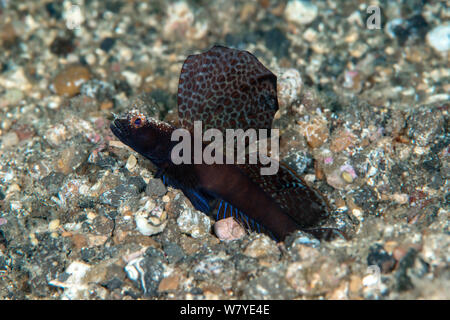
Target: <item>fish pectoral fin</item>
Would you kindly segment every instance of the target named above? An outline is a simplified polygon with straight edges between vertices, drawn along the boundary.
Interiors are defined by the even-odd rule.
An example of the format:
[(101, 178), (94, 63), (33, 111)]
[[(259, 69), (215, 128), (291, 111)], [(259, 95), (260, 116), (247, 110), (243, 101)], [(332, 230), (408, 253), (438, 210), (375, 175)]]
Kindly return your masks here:
[(274, 240), (278, 241), (271, 231), (264, 227), (257, 222), (246, 214), (236, 208), (228, 202), (224, 201), (225, 200), (220, 200), (218, 204), (216, 216), (216, 220), (219, 220), (227, 218), (232, 217), (242, 225), (246, 229), (250, 231), (254, 231), (260, 233), (262, 232), (267, 234)]
[(164, 185), (172, 187), (177, 189), (181, 189), (186, 197), (187, 197), (195, 208), (196, 209), (203, 212), (207, 214), (211, 211), (211, 207), (208, 201), (212, 200), (210, 196), (205, 195), (202, 191), (193, 189), (188, 187), (184, 186), (175, 179), (171, 178), (164, 174), (163, 170), (159, 170), (155, 175), (155, 177), (161, 178), (164, 184)]

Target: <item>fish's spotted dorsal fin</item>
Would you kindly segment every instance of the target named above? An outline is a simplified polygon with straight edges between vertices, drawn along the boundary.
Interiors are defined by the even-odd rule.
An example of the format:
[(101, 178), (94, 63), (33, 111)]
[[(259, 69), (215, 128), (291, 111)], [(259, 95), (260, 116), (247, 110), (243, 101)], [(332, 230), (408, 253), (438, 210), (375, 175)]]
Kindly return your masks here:
[(179, 79), (178, 94), (178, 110), (181, 126), (189, 130), (193, 129), (194, 121), (202, 121), (204, 131), (213, 127), (224, 132), (225, 129), (271, 129), (273, 118), (278, 109), (276, 76), (259, 62), (250, 52), (218, 46), (214, 46), (209, 50), (200, 54), (188, 56), (183, 65)]

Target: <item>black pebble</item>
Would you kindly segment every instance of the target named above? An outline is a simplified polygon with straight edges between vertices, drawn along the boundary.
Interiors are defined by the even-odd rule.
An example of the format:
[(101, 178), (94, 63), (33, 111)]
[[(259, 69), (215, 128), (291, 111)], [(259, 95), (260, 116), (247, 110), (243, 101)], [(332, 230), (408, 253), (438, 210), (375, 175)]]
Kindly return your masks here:
[(384, 250), (384, 249), (380, 244), (376, 244), (370, 248), (367, 260), (368, 265), (377, 265), (383, 273), (386, 273), (392, 271), (394, 267), (396, 262), (394, 258)]
[(103, 51), (108, 52), (114, 46), (116, 39), (109, 37), (108, 37), (104, 39), (103, 40), (100, 45), (100, 47)]
[(422, 15), (418, 14), (411, 17), (406, 20), (401, 24), (395, 27), (393, 31), (397, 38), (399, 45), (403, 46), (410, 37), (414, 37), (420, 40), (424, 40), (425, 36), (429, 29), (429, 25)]
[(113, 278), (102, 285), (104, 286), (111, 291), (117, 289), (121, 288), (123, 284), (123, 281), (116, 277)]
[(62, 3), (55, 1), (56, 2), (51, 2), (46, 4), (45, 6), (47, 11), (50, 16), (51, 17), (57, 19), (55, 20), (60, 20), (62, 17)]
[(75, 47), (73, 41), (74, 40), (70, 37), (64, 37), (66, 38), (61, 37), (57, 37), (51, 44), (50, 47), (50, 51), (54, 54), (60, 56), (65, 56), (73, 51)]
[(162, 181), (160, 180), (162, 179), (151, 179), (148, 184), (145, 190), (146, 195), (151, 196), (161, 197), (162, 196), (167, 192), (167, 190)]

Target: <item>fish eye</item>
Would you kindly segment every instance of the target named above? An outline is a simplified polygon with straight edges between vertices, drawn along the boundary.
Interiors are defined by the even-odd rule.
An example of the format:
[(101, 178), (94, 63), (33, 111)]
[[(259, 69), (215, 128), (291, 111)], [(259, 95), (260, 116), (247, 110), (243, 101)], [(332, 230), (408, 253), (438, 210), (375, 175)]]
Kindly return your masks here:
[(130, 124), (135, 128), (139, 128), (143, 126), (145, 122), (145, 117), (142, 115), (136, 115), (130, 119)]

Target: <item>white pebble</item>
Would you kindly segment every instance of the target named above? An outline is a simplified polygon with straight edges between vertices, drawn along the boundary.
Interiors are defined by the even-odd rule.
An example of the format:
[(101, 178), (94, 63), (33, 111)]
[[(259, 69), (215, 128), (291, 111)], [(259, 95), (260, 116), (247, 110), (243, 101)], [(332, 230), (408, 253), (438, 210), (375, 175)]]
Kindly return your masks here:
[(290, 0), (286, 6), (284, 13), (286, 19), (290, 22), (302, 25), (311, 23), (317, 16), (318, 12), (318, 7), (308, 1), (302, 0)]
[(49, 224), (48, 228), (50, 232), (52, 232), (57, 231), (60, 225), (60, 221), (59, 219), (56, 219), (52, 220)]
[(140, 86), (142, 82), (142, 78), (139, 74), (129, 71), (123, 71), (122, 74), (126, 79), (127, 82), (133, 87), (138, 87)]
[(127, 161), (126, 165), (126, 169), (130, 171), (133, 171), (137, 163), (137, 160), (135, 156), (134, 155), (130, 155)]
[(439, 52), (442, 53), (446, 52), (450, 50), (450, 25), (441, 25), (436, 27), (427, 34), (427, 41), (429, 45)]
[(19, 143), (19, 139), (17, 134), (14, 132), (9, 132), (4, 135), (1, 140), (1, 144), (2, 148), (5, 148), (12, 147), (18, 144)]

